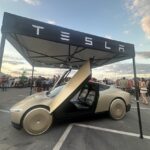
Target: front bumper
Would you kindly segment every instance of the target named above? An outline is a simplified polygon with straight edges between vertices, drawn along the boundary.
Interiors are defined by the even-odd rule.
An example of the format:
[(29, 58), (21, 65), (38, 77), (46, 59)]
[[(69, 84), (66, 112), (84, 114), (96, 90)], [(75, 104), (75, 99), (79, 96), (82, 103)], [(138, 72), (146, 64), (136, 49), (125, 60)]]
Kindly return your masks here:
[(11, 122), (13, 127), (19, 130), (23, 127), (19, 124), (17, 124), (13, 122)]
[(127, 112), (130, 111), (131, 107), (131, 104), (129, 104), (126, 106), (126, 110)]

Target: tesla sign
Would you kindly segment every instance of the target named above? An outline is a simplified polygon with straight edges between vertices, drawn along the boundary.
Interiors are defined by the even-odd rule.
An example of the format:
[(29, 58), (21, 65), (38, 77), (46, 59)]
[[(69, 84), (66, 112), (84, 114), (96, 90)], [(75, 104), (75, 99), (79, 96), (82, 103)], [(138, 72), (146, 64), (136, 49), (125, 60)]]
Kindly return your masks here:
[[(63, 41), (69, 42), (71, 37), (71, 33), (64, 31), (60, 31), (60, 40)], [(89, 46), (93, 46), (94, 45), (94, 41), (92, 37), (85, 36), (83, 40), (84, 40), (84, 44)], [(36, 25), (33, 24), (32, 27), (36, 29), (36, 35), (38, 36), (40, 35), (40, 31), (45, 29), (44, 27)], [(105, 40), (104, 43), (104, 48), (107, 50), (111, 50), (112, 48), (112, 47), (109, 41)], [(126, 52), (125, 51), (125, 46), (122, 44), (118, 44), (117, 47), (118, 51), (122, 53)]]

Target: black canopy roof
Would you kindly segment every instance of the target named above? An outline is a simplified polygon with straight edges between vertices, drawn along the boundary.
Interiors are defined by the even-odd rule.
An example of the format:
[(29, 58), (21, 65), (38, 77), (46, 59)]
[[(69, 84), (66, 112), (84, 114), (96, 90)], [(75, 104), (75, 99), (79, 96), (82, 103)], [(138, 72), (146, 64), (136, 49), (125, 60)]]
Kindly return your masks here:
[(95, 60), (91, 66), (96, 67), (127, 59), (135, 57), (134, 45), (132, 44), (122, 42), (104, 38), (89, 34), (81, 32), (76, 31), (69, 29), (30, 19), (7, 13), (4, 13), (2, 28), (2, 33), (5, 34), (7, 39), (28, 62), (32, 65), (40, 67), (57, 67), (68, 68), (68, 66), (72, 66), (73, 68), (77, 68), (81, 66), (87, 59), (93, 58)]
[[(96, 67), (127, 59), (133, 58), (134, 82), (136, 83), (136, 76), (135, 56), (134, 45), (132, 44), (122, 42), (108, 39), (72, 30), (49, 24), (34, 20), (7, 13), (4, 13), (2, 28), (2, 35), (0, 49), (0, 73), (1, 71), (1, 65), (3, 53), (5, 42), (5, 38), (19, 51), (30, 64), (34, 66), (45, 67), (59, 67), (68, 68), (69, 65), (76, 69), (82, 65), (85, 60), (92, 58), (95, 60), (91, 66)], [(142, 125), (140, 113), (139, 102), (138, 87), (135, 83), (136, 92), (137, 108), (139, 120), (140, 138), (143, 138)]]

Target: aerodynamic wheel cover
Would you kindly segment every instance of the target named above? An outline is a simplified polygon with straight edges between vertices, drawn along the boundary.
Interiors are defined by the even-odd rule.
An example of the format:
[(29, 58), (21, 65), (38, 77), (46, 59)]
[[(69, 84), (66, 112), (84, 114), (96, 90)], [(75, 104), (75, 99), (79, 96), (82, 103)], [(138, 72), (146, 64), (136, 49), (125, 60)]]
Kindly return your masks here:
[(117, 120), (121, 119), (125, 116), (126, 112), (126, 107), (124, 101), (120, 99), (116, 99), (113, 101), (112, 102), (110, 106), (110, 115), (113, 119)]
[(48, 130), (48, 128), (51, 126), (52, 122), (52, 117), (49, 113), (49, 111), (43, 108), (37, 108), (33, 109), (27, 113), (23, 120), (23, 127), (27, 133), (28, 133), (32, 135), (39, 135), (43, 133)]

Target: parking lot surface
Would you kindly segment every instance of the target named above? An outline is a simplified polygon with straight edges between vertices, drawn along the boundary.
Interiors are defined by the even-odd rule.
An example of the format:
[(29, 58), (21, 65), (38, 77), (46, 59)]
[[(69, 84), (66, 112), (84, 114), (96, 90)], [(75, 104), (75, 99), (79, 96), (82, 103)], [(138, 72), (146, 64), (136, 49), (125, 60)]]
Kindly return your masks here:
[(108, 114), (102, 114), (93, 118), (87, 118), (83, 120), (76, 120), (75, 122), (71, 121), (63, 121), (54, 123), (52, 127), (45, 134), (38, 136), (31, 136), (27, 134), (24, 130), (18, 130), (14, 129), (11, 125), (10, 119), (9, 110), (11, 106), (25, 97), (30, 94), (29, 88), (23, 88), (18, 89), (14, 88), (13, 89), (9, 89), (5, 92), (0, 91), (0, 146), (0, 150), (21, 150), (19, 149), (26, 150), (59, 150), (59, 149), (64, 150), (98, 150), (102, 149), (103, 150), (107, 149), (116, 150), (132, 150), (134, 149), (139, 150), (143, 149), (145, 150), (149, 150), (150, 148), (150, 105), (140, 105), (141, 109), (141, 113), (143, 129), (143, 133), (145, 137), (144, 139), (139, 139), (139, 132), (138, 119), (136, 107), (136, 103), (133, 96), (132, 101), (132, 106), (131, 111), (127, 113), (126, 117), (122, 120), (118, 121), (115, 121), (109, 118)]

